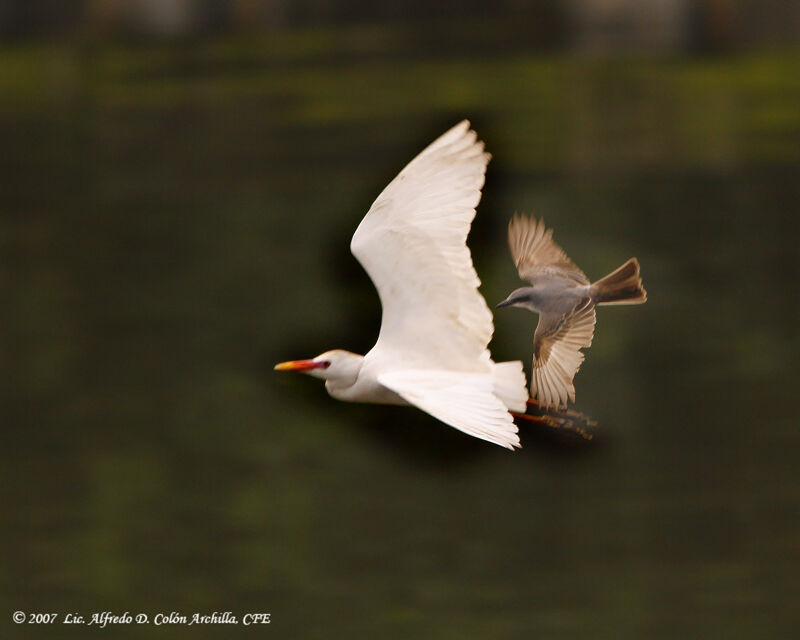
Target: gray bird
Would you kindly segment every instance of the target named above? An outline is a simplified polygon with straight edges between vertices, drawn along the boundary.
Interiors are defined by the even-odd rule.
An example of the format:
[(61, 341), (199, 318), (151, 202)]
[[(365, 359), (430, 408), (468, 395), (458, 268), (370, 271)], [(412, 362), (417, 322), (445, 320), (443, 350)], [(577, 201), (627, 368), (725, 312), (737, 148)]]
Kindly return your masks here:
[(531, 282), (531, 286), (517, 289), (496, 307), (517, 306), (539, 313), (539, 320), (534, 336), (530, 392), (542, 408), (561, 408), (576, 400), (573, 379), (585, 357), (579, 349), (591, 346), (596, 318), (595, 309), (597, 305), (638, 304), (646, 302), (647, 294), (642, 285), (638, 260), (634, 256), (613, 272), (593, 284), (552, 239), (552, 230), (545, 227), (544, 220), (515, 215), (509, 223), (508, 236), (511, 253), (521, 279)]

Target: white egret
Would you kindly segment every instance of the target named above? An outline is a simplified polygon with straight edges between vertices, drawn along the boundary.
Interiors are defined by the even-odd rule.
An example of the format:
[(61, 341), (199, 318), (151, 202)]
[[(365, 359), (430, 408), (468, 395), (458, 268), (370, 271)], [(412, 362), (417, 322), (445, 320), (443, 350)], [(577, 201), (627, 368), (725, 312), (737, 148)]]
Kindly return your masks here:
[(493, 316), (478, 289), (480, 283), (465, 242), (478, 204), (490, 156), (466, 119), (441, 136), (414, 158), (380, 194), (356, 230), (351, 242), (351, 251), (375, 283), (382, 305), (382, 320), (377, 344), (364, 356), (341, 350), (328, 351), (312, 359), (277, 364), (274, 369), (300, 371), (326, 380), (325, 387), (332, 397), (345, 401), (414, 405), (441, 421), (472, 436), (512, 449), (520, 443), (510, 410), (524, 413), (528, 395), (521, 361), (494, 363), (487, 348), (493, 332)]

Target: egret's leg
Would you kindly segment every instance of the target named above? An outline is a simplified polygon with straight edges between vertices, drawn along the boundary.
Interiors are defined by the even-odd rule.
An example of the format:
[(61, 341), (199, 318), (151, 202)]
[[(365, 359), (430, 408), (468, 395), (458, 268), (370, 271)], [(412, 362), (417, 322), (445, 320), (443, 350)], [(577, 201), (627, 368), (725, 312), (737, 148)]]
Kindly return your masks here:
[[(592, 420), (583, 414), (571, 409), (561, 409), (556, 411), (558, 414), (565, 415), (586, 423), (590, 427), (596, 426), (596, 421)], [(534, 398), (527, 398), (527, 407), (539, 410), (545, 411)]]
[(516, 419), (520, 419), (535, 423), (542, 424), (546, 426), (551, 426), (547, 421), (545, 416), (539, 416), (509, 411), (510, 414)]
[(576, 412), (571, 412), (576, 415), (576, 419), (583, 423), (585, 427), (575, 423), (572, 419), (548, 413), (537, 415), (524, 414), (511, 411), (511, 415), (516, 419), (522, 420), (554, 429), (572, 432), (577, 434), (587, 440), (593, 440), (593, 435), (588, 429), (596, 425), (596, 422)]

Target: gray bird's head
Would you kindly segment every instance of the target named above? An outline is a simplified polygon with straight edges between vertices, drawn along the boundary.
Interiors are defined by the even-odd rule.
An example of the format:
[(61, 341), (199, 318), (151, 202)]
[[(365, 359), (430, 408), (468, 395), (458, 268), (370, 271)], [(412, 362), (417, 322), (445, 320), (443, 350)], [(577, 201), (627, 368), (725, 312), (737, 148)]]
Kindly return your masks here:
[(513, 291), (505, 300), (496, 305), (496, 308), (500, 308), (504, 307), (513, 306), (534, 310), (533, 287), (523, 287)]

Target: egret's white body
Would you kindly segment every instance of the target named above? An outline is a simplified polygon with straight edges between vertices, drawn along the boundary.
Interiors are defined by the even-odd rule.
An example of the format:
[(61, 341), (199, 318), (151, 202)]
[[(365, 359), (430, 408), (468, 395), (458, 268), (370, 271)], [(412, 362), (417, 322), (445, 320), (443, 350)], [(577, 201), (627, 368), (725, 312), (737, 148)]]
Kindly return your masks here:
[(465, 120), (441, 136), (411, 161), (377, 198), (352, 237), (351, 250), (375, 284), (384, 310), (377, 344), (364, 356), (338, 350), (327, 352), (311, 360), (282, 363), (275, 368), (300, 370), (324, 379), (330, 396), (344, 401), (415, 405), (438, 419), (470, 435), (509, 448), (519, 445), (517, 429), (508, 410), (524, 412), (528, 396), (522, 362), (493, 363), (487, 346), (493, 332), (492, 314), (478, 290), (480, 282), (474, 270), (466, 240), (481, 194), (486, 169), (490, 156)]

